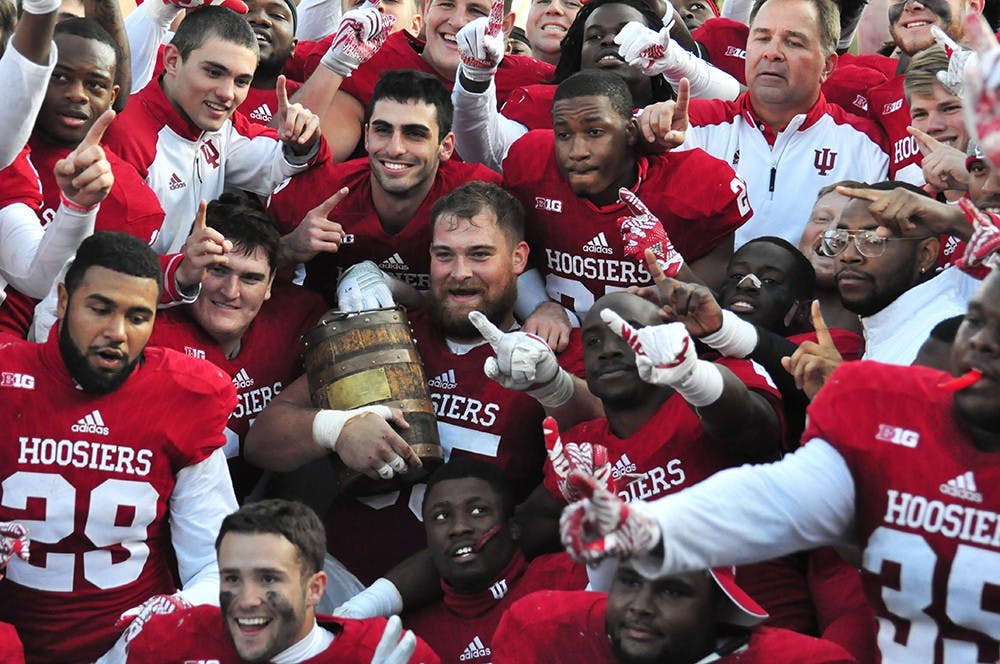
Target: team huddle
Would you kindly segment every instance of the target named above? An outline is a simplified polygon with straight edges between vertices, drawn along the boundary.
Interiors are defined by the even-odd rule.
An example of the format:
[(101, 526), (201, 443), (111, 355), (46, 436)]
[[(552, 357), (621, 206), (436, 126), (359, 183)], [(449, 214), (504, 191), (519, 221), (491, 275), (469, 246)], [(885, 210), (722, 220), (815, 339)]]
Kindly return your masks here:
[(10, 129), (0, 140), (0, 525), (0, 660), (7, 662), (542, 663), (993, 663), (1000, 654), (1000, 407), (1000, 93), (999, 14), (984, 0), (585, 0), (164, 0), (0, 0), (0, 79)]

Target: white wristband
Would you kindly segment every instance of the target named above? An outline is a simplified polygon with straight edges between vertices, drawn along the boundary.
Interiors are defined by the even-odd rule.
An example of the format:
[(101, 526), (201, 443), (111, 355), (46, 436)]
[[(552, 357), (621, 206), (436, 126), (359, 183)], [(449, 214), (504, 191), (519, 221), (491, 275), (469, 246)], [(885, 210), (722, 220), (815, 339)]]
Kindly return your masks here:
[(334, 616), (358, 619), (363, 619), (381, 616), (386, 617), (400, 614), (403, 610), (403, 599), (395, 585), (387, 579), (383, 577), (378, 579), (369, 586), (337, 608), (333, 613)]
[(722, 394), (724, 387), (724, 379), (717, 366), (710, 362), (702, 360), (697, 360), (693, 371), (674, 388), (689, 404), (697, 408), (707, 406), (718, 400)]
[(752, 324), (740, 318), (734, 313), (728, 310), (722, 310), (722, 325), (718, 331), (700, 338), (700, 340), (726, 357), (744, 358), (750, 355), (756, 347), (759, 339), (756, 327)]
[(550, 408), (557, 408), (565, 404), (572, 398), (574, 391), (574, 386), (571, 375), (564, 369), (560, 368), (553, 379), (541, 387), (530, 390), (527, 393), (538, 401), (543, 407)]
[(22, 5), (24, 11), (36, 15), (42, 15), (52, 13), (58, 10), (62, 3), (61, 0), (23, 0)]
[(314, 441), (322, 447), (335, 451), (336, 443), (345, 424), (353, 417), (371, 411), (387, 420), (392, 416), (389, 407), (380, 405), (373, 405), (345, 411), (339, 410), (323, 409), (316, 413), (312, 425), (312, 433)]
[(740, 94), (740, 84), (734, 77), (703, 60), (696, 55), (686, 50), (675, 41), (671, 40), (667, 47), (668, 55), (673, 61), (673, 66), (663, 72), (663, 76), (676, 91), (681, 78), (688, 78), (690, 86), (690, 97), (695, 98), (733, 100)]

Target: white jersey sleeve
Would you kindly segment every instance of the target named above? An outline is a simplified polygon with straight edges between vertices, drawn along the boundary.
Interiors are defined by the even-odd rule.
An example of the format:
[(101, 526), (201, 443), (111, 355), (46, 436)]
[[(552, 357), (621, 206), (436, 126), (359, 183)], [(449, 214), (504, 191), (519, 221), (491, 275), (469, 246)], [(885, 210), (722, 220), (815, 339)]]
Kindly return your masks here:
[(57, 50), (55, 44), (51, 44), (49, 62), (45, 65), (39, 65), (27, 59), (15, 49), (12, 43), (9, 43), (0, 61), (0, 90), (4, 90), (5, 100), (5, 116), (7, 120), (4, 124), (8, 131), (4, 133), (0, 139), (0, 169), (5, 168), (11, 164), (26, 144), (34, 127), (35, 121), (48, 88), (48, 82), (57, 60)]
[(636, 567), (642, 574), (652, 577), (727, 565), (737, 565), (774, 558), (792, 552), (827, 545), (851, 544), (855, 514), (855, 484), (844, 458), (826, 441), (815, 437), (794, 453), (775, 463), (764, 465), (747, 465), (722, 471), (694, 486), (651, 503), (633, 503), (629, 507), (641, 510), (656, 520), (661, 528), (664, 553), (663, 560), (650, 556), (635, 560)]
[(218, 448), (205, 460), (179, 471), (170, 501), (170, 521), (172, 545), (176, 555), (182, 588), (180, 594), (192, 604), (218, 604), (219, 592), (219, 577), (216, 553), (214, 546), (223, 519), (238, 508), (223, 448)]
[(144, 88), (152, 79), (156, 64), (160, 45), (168, 41), (171, 35), (169, 25), (179, 12), (179, 8), (165, 3), (160, 0), (150, 0), (141, 4), (125, 18), (124, 25), (128, 38), (131, 56), (132, 86), (131, 93), (136, 93)]
[(502, 115), (497, 109), (496, 89), (495, 82), (491, 80), (488, 89), (482, 93), (474, 93), (464, 90), (461, 84), (460, 77), (456, 77), (452, 93), (454, 109), (453, 120), (453, 129), (456, 139), (456, 150), (465, 162), (478, 162), (497, 172), (502, 172), (502, 164), (511, 145), (519, 138), (528, 132), (527, 127)]

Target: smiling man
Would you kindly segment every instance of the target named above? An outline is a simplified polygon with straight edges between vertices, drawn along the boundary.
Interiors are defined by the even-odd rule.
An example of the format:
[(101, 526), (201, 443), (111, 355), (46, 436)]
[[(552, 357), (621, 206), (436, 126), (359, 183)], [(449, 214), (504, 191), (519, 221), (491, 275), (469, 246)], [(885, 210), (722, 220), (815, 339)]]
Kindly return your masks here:
[[(365, 148), (369, 156), (340, 164), (327, 163), (294, 178), (271, 197), (268, 204), (285, 236), (282, 240), (282, 262), (307, 263), (307, 285), (324, 294), (330, 304), (334, 304), (337, 279), (350, 265), (370, 259), (384, 272), (424, 292), (429, 286), (430, 210), (437, 199), (466, 182), (476, 180), (499, 183), (499, 175), (480, 165), (453, 160), (454, 137), (451, 131), (452, 104), (448, 90), (435, 76), (411, 70), (396, 70), (383, 73), (372, 95), (365, 132)], [(332, 209), (319, 216), (309, 212), (346, 187), (347, 191)]]
[[(259, 60), (245, 100), (239, 105), (239, 109), (252, 123), (268, 126), (278, 109), (277, 82), (295, 48), (297, 41), (294, 36), (297, 19), (296, 4), (290, 0), (248, 0), (246, 4), (248, 9), (245, 18), (256, 36), (259, 52)], [(291, 95), (302, 85), (294, 81), (285, 81), (287, 94)]]
[(223, 519), (216, 542), (220, 579), (220, 606), (205, 606), (154, 618), (140, 636), (129, 645), (129, 661), (144, 664), (158, 662), (195, 661), (231, 664), (280, 661), (286, 664), (349, 662), (381, 664), (388, 662), (434, 664), (440, 661), (424, 642), (408, 634), (400, 641), (398, 626), (381, 618), (354, 620), (317, 615), (316, 608), (326, 586), (323, 522), (306, 506), (289, 501), (269, 500), (247, 505)]

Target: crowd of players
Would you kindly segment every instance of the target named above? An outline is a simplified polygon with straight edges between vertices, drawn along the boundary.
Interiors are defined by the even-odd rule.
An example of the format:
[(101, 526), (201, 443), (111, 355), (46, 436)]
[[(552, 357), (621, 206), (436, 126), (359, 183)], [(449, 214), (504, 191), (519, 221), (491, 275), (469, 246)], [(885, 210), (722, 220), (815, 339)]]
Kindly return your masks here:
[[(1000, 662), (1000, 463), (1000, 275), (1000, 64), (983, 0), (889, 0), (884, 17), (851, 0), (648, 0), (532, 0), (523, 30), (503, 0), (146, 0), (124, 16), (118, 0), (2, 0), (0, 78), (9, 130), (0, 141), (0, 562), (0, 660), (7, 662), (674, 662)], [(411, 424), (368, 383), (342, 389), (356, 409), (316, 409), (299, 342), (333, 308), (348, 314), (395, 306), (405, 308), (427, 382), (446, 463), (431, 472), (401, 435)], [(858, 27), (888, 26), (882, 53), (847, 53)], [(337, 480), (345, 469), (370, 478), (365, 492)]]

